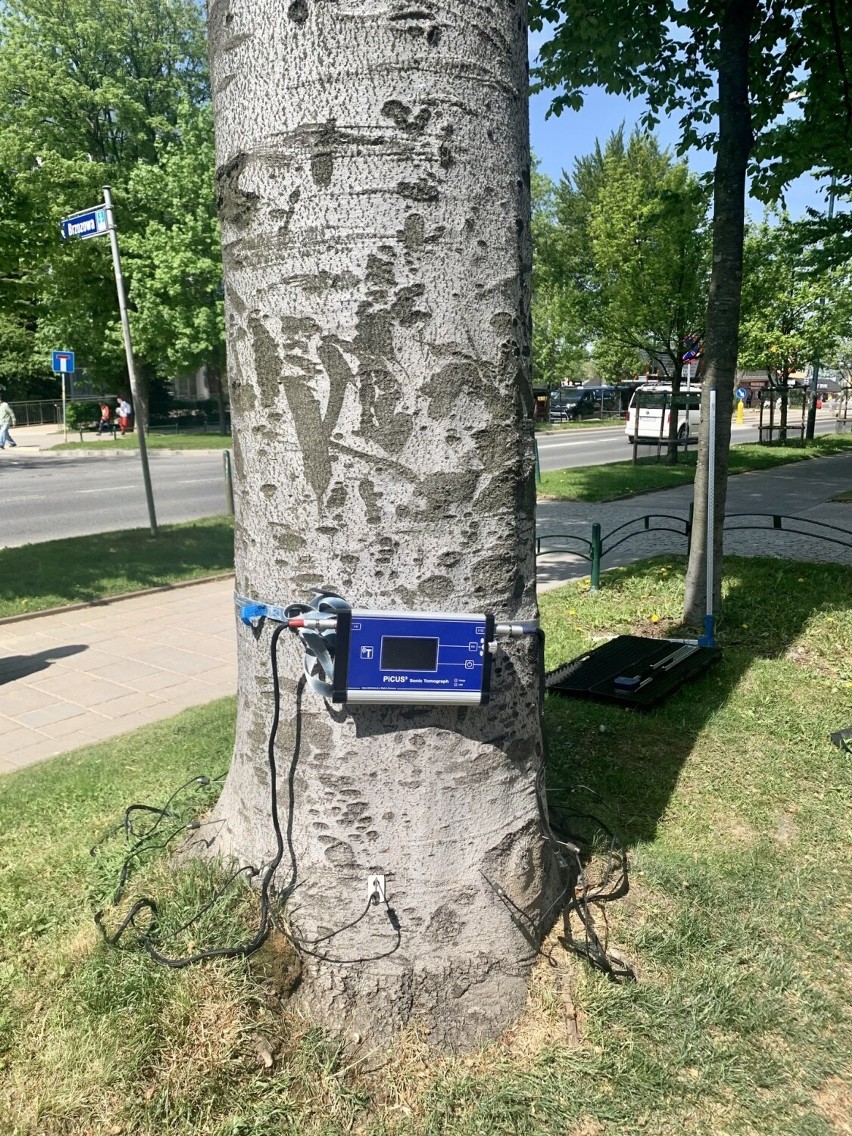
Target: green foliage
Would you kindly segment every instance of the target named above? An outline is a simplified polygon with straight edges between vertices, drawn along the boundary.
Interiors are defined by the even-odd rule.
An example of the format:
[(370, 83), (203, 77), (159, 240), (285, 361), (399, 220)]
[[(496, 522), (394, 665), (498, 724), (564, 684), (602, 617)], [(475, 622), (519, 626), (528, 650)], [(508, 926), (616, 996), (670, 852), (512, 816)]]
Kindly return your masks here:
[(702, 330), (706, 293), (708, 258), (705, 192), (683, 162), (677, 162), (649, 135), (635, 131), (626, 142), (620, 129), (592, 153), (576, 160), (572, 176), (565, 174), (554, 192), (554, 208), (563, 276), (587, 340), (594, 341), (594, 359), (600, 376), (615, 383), (651, 365), (656, 371), (678, 377), (684, 336)]
[(807, 243), (807, 228), (792, 221), (783, 213), (773, 225), (768, 219), (747, 229), (744, 252), (743, 304), (740, 325), (740, 366), (764, 370), (773, 381), (785, 387), (792, 372), (802, 370), (823, 354), (831, 355), (840, 337), (852, 334), (852, 289), (847, 271), (828, 269), (816, 262)]
[(219, 226), (216, 218), (213, 178), (215, 162), (211, 108), (208, 104), (199, 107), (183, 102), (178, 111), (179, 138), (158, 143), (158, 163), (137, 165), (130, 177), (129, 192), (146, 223), (125, 240), (127, 266), (132, 275), (130, 298), (135, 307), (134, 334), (139, 351), (172, 374), (191, 372), (207, 362), (219, 369), (224, 366), (224, 325), (221, 293), (222, 271)]
[[(184, 143), (180, 107), (203, 107), (208, 97), (203, 14), (193, 0), (69, 0), (59, 8), (49, 0), (11, 0), (0, 8), (0, 293), (0, 341), (12, 343), (19, 396), (32, 391), (34, 377), (46, 370), (51, 348), (71, 346), (88, 377), (118, 387), (125, 365), (109, 247), (105, 239), (61, 243), (57, 228), (61, 217), (101, 201), (103, 184), (112, 185), (122, 243), (145, 231), (151, 219), (151, 198), (131, 183), (141, 166), (154, 166)], [(200, 193), (198, 207), (208, 203), (212, 219), (212, 198)], [(135, 265), (126, 265), (132, 291)], [(174, 304), (191, 302), (177, 293)]]
[[(660, 0), (638, 6), (630, 0), (608, 0), (605, 15), (596, 0), (532, 0), (530, 22), (536, 31), (547, 27), (552, 37), (541, 47), (536, 77), (539, 89), (555, 89), (552, 114), (582, 106), (584, 88), (598, 85), (614, 93), (646, 98), (649, 108), (643, 123), (651, 129), (663, 114), (680, 119), (682, 153), (695, 147), (716, 149), (717, 80), (724, 24), (736, 6), (691, 0), (676, 5)], [(822, 0), (756, 0), (750, 26), (749, 107), (753, 133), (753, 188), (771, 200), (782, 187), (805, 170), (821, 168), (852, 175), (852, 109), (848, 76), (852, 59), (852, 34), (848, 6)], [(803, 114), (801, 122), (789, 121), (785, 103), (795, 93)]]
[(90, 402), (81, 402), (73, 401), (66, 404), (66, 423), (69, 429), (80, 431), (82, 437), (82, 431), (99, 418), (99, 409), (98, 404)]
[(553, 387), (566, 378), (575, 378), (587, 354), (574, 291), (564, 255), (562, 233), (556, 211), (556, 188), (552, 180), (538, 170), (534, 158), (532, 176), (532, 229), (533, 251), (532, 302), (533, 336), (532, 342), (533, 382)]

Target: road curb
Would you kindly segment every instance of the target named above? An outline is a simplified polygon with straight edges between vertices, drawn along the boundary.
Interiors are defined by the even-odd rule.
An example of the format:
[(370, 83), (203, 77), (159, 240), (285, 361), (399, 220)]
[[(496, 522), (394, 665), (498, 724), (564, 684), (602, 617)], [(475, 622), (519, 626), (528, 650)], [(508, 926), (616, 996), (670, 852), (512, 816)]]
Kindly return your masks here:
[[(105, 450), (100, 448), (67, 450), (59, 450), (55, 447), (32, 447), (38, 455), (50, 454), (57, 457), (76, 456), (93, 456), (114, 459), (127, 455), (138, 455), (138, 449)], [(199, 455), (207, 456), (223, 453), (227, 447), (209, 449), (199, 448), (163, 448), (155, 447), (147, 451), (149, 457), (162, 454), (172, 456)]]
[(29, 620), (47, 616), (106, 606), (127, 599), (168, 592), (234, 577), (233, 571), (198, 578), (119, 594), (96, 600), (64, 605), (0, 618), (0, 626)]

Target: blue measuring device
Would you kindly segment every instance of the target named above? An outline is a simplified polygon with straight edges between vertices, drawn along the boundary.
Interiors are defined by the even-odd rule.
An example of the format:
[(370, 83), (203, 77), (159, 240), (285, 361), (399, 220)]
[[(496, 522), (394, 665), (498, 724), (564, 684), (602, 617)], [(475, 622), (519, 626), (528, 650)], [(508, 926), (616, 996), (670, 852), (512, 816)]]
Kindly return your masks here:
[(495, 616), (488, 614), (468, 614), (380, 612), (356, 609), (337, 613), (332, 702), (337, 703), (362, 704), (410, 703), (462, 705), (487, 703), (490, 695), (491, 659), (490, 647), (495, 635)]

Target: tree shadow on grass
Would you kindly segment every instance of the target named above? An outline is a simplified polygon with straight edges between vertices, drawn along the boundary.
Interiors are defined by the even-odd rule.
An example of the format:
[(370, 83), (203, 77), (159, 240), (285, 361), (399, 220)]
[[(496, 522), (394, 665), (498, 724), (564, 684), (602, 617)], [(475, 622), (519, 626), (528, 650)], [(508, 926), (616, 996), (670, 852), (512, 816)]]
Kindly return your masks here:
[[(548, 790), (557, 809), (561, 800), (568, 809), (596, 813), (612, 824), (626, 845), (653, 840), (686, 764), (702, 745), (712, 746), (719, 762), (718, 777), (724, 779), (729, 769), (746, 759), (742, 752), (720, 753), (720, 734), (708, 741), (707, 726), (735, 699), (748, 697), (740, 688), (751, 667), (761, 660), (782, 659), (803, 631), (810, 616), (819, 610), (823, 615), (852, 610), (852, 573), (838, 573), (836, 565), (726, 557), (724, 611), (717, 634), (723, 657), (704, 674), (689, 682), (655, 710), (640, 712), (608, 703), (548, 694), (545, 717), (548, 739)], [(647, 578), (657, 561), (646, 561), (606, 573), (602, 587), (607, 591), (627, 590), (632, 583)], [(690, 632), (681, 626), (669, 626), (663, 634), (683, 638)], [(755, 704), (755, 727), (760, 728), (759, 703)], [(633, 629), (633, 634), (648, 634), (648, 627)], [(736, 746), (735, 736), (728, 736), (729, 745)], [(559, 795), (565, 789), (572, 790), (567, 798)], [(620, 624), (618, 634), (629, 630)]]
[(0, 614), (17, 614), (25, 609), (21, 601), (27, 599), (29, 610), (69, 603), (92, 601), (122, 592), (164, 585), (175, 581), (233, 569), (233, 529), (230, 521), (223, 517), (161, 528), (157, 537), (153, 539), (146, 528), (89, 535), (0, 550)]

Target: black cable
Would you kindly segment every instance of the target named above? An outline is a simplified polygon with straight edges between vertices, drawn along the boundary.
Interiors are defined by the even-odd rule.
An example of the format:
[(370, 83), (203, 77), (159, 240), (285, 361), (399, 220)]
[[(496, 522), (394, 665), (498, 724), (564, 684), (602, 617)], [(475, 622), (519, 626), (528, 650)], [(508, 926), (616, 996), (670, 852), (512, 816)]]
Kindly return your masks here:
[[(602, 880), (593, 886), (588, 879), (581, 854), (586, 845), (585, 855), (590, 859), (594, 853), (594, 844), (570, 832), (570, 839), (557, 841), (571, 856), (576, 865), (576, 878), (582, 886), (575, 887), (564, 912), (564, 945), (585, 959), (615, 982), (636, 977), (631, 967), (610, 953), (605, 942), (595, 928), (591, 905), (596, 906), (606, 926), (605, 904), (628, 894), (629, 888), (628, 857), (627, 849), (618, 839), (606, 823), (596, 815), (569, 808), (557, 802), (553, 807), (559, 821), (563, 823), (570, 818), (591, 821), (609, 837), (609, 856)], [(576, 786), (569, 788), (557, 787), (547, 790), (548, 796), (565, 798), (582, 791), (603, 801), (600, 794), (586, 786)], [(570, 914), (575, 913), (584, 928), (584, 942), (578, 942), (573, 936), (570, 925)]]
[(373, 955), (346, 959), (333, 957), (327, 954), (310, 949), (321, 943), (327, 941), (360, 924), (375, 904), (371, 896), (364, 911), (352, 921), (314, 940), (306, 940), (296, 935), (284, 925), (275, 921), (275, 926), (288, 940), (298, 952), (336, 965), (350, 965), (377, 961), (390, 956), (398, 950), (401, 942), (401, 925), (394, 909), (384, 900), (387, 917), (396, 935), (394, 945), (386, 951)]
[[(290, 869), (288, 881), (278, 892), (278, 899), (285, 904), (296, 888), (298, 869), (293, 837), (295, 809), (295, 780), (301, 746), (302, 718), (302, 699), (306, 680), (303, 674), (296, 685), (294, 746), (287, 778), (287, 830), (282, 831), (278, 811), (278, 783), (275, 747), (280, 720), (281, 698), (277, 648), (280, 637), (288, 625), (283, 623), (273, 629), (270, 645), (270, 656), (273, 693), (273, 716), (268, 739), (267, 753), (270, 776), (270, 803), (276, 850), (263, 875), (260, 887), (260, 917), (257, 931), (250, 941), (242, 945), (207, 949), (182, 958), (163, 955), (159, 936), (159, 912), (155, 900), (145, 897), (134, 903), (115, 932), (109, 935), (103, 924), (103, 911), (96, 912), (95, 920), (106, 942), (115, 947), (129, 926), (134, 928), (144, 949), (155, 962), (173, 969), (180, 969), (207, 959), (245, 957), (255, 952), (267, 938), (271, 927), (277, 926), (298, 952), (332, 963), (345, 964), (373, 961), (387, 957), (399, 949), (401, 938), (401, 926), (395, 911), (384, 901), (387, 917), (396, 935), (394, 944), (388, 950), (372, 956), (349, 959), (336, 958), (313, 948), (359, 925), (374, 905), (374, 896), (370, 897), (366, 908), (356, 919), (314, 940), (304, 940), (276, 922), (270, 901), (270, 890), (274, 877), (284, 858), (285, 848), (289, 855)], [(146, 852), (164, 849), (180, 832), (201, 827), (200, 822), (192, 821), (174, 831), (162, 842), (152, 845), (151, 838), (165, 817), (174, 816), (169, 807), (180, 792), (195, 782), (205, 784), (224, 779), (222, 775), (216, 778), (195, 778), (176, 789), (162, 808), (144, 805), (131, 805), (125, 811), (123, 825), (125, 836), (138, 835), (138, 840), (123, 862), (113, 903), (117, 903), (123, 894), (133, 861)], [(241, 874), (258, 875), (261, 869), (248, 866), (235, 871), (212, 899), (179, 927), (170, 932), (169, 939), (185, 931), (215, 904)], [(156, 814), (157, 820), (142, 836), (135, 832), (130, 817), (135, 810)], [(136, 921), (143, 910), (151, 916), (147, 927), (141, 928)], [(98, 844), (90, 852), (95, 856)]]
[[(177, 958), (162, 954), (152, 937), (151, 931), (140, 933), (140, 941), (153, 960), (172, 969), (182, 969), (201, 961), (214, 958), (245, 958), (256, 952), (266, 940), (271, 926), (269, 892), (271, 882), (284, 856), (284, 840), (278, 815), (277, 792), (277, 770), (274, 751), (280, 719), (280, 685), (277, 657), (277, 645), (281, 635), (287, 628), (286, 624), (277, 624), (272, 633), (270, 647), (273, 688), (273, 718), (269, 735), (267, 751), (270, 774), (270, 801), (273, 827), (276, 839), (276, 852), (265, 872), (260, 887), (260, 917), (257, 931), (249, 942), (242, 945), (207, 949), (187, 956)], [(295, 739), (288, 780), (290, 796), (290, 802), (287, 831), (287, 841), (291, 859), (291, 877), (284, 891), (289, 895), (296, 880), (296, 860), (292, 840), (294, 782), (301, 744), (301, 698), (305, 685), (303, 675), (297, 683), (296, 692)], [(151, 911), (156, 920), (156, 905), (151, 901), (141, 901), (128, 917), (136, 930), (134, 919), (143, 904)]]
[[(157, 962), (173, 969), (180, 969), (205, 959), (245, 957), (255, 952), (267, 938), (270, 927), (269, 887), (284, 855), (284, 840), (278, 816), (277, 795), (277, 772), (274, 751), (280, 719), (280, 684), (277, 659), (277, 646), (281, 635), (287, 628), (284, 623), (273, 628), (270, 646), (273, 689), (273, 715), (267, 750), (270, 773), (270, 791), (272, 819), (276, 840), (276, 853), (265, 871), (261, 885), (261, 903), (258, 929), (250, 941), (242, 945), (208, 949), (180, 958), (164, 955), (155, 936), (158, 924), (158, 909), (155, 900), (144, 898), (135, 902), (114, 934), (108, 935), (103, 927), (102, 912), (96, 913), (95, 920), (107, 942), (115, 946), (127, 927), (133, 926), (148, 954)], [(300, 678), (296, 691), (296, 736), (288, 781), (290, 798), (287, 838), (291, 861), (291, 877), (285, 890), (289, 894), (296, 879), (296, 860), (292, 840), (292, 824), (294, 781), (301, 741), (301, 697), (304, 687), (304, 678)], [(166, 846), (178, 833), (192, 826), (198, 827), (198, 822), (193, 822), (172, 834), (165, 842), (151, 846), (148, 841), (174, 798), (192, 782), (188, 782), (172, 794), (157, 821), (125, 859), (120, 875), (117, 897), (121, 897), (132, 860), (143, 851), (152, 851)], [(135, 919), (143, 909), (151, 914), (151, 922), (146, 929), (139, 928)], [(207, 904), (174, 934), (184, 930), (212, 905)], [(244, 871), (258, 872), (253, 868), (243, 868), (228, 881), (226, 888)]]

